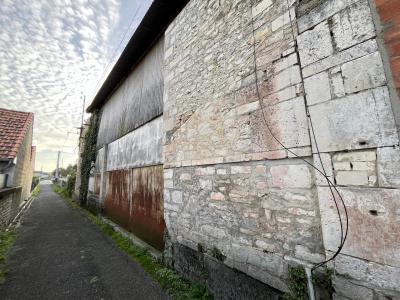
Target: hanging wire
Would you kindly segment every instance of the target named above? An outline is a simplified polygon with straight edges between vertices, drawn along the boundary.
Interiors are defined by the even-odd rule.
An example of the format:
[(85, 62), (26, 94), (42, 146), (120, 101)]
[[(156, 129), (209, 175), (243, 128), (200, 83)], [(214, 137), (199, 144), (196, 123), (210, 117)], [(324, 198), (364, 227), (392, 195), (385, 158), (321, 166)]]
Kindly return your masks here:
[[(255, 0), (251, 2), (250, 12), (251, 16), (252, 33), (253, 41), (253, 52), (254, 68), (256, 91), (262, 115), (262, 117), (268, 131), (273, 139), (284, 149), (295, 157), (301, 160), (311, 167), (325, 178), (334, 202), (340, 225), (340, 244), (337, 250), (332, 257), (313, 266), (311, 272), (333, 260), (338, 256), (342, 249), (347, 238), (349, 225), (347, 208), (341, 195), (333, 182), (329, 179), (322, 161), (321, 155), (315, 133), (314, 127), (305, 96), (304, 97), (306, 108), (306, 113), (310, 123), (311, 133), (322, 169), (317, 168), (316, 166), (297, 154), (282, 143), (274, 134), (266, 118), (262, 98), (259, 89), (259, 81), (257, 71), (257, 63), (256, 46), (255, 29), (253, 12), (252, 8), (255, 4)], [(293, 41), (296, 46), (296, 40), (293, 28), (292, 19), (289, 2), (286, 0), (288, 12), (289, 12), (290, 23)], [(344, 209), (345, 215), (345, 227), (343, 224), (342, 216), (335, 195), (335, 191)], [(304, 82), (302, 72), (300, 67), (300, 73), (302, 78), (302, 82)], [(297, 57), (298, 55), (298, 51), (296, 51)], [(300, 61), (299, 56), (297, 61)]]

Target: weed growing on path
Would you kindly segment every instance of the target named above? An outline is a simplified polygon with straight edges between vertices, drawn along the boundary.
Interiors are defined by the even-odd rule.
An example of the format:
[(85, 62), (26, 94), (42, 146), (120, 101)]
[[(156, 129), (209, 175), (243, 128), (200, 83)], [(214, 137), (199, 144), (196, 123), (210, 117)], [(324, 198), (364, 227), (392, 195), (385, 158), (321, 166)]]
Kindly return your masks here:
[(166, 267), (156, 260), (150, 255), (148, 250), (135, 244), (128, 238), (118, 232), (110, 225), (104, 222), (100, 217), (81, 207), (70, 198), (67, 196), (67, 192), (61, 187), (55, 186), (53, 190), (62, 197), (71, 208), (78, 210), (82, 213), (94, 224), (98, 226), (103, 233), (111, 237), (117, 247), (126, 253), (142, 266), (145, 271), (150, 274), (153, 279), (158, 282), (161, 287), (170, 295), (172, 299), (181, 300), (210, 300), (214, 298), (209, 293), (204, 285), (196, 283), (192, 283), (184, 279), (175, 271)]
[(31, 194), (32, 197), (36, 198), (40, 192), (41, 190), (40, 185), (37, 185), (34, 189)]

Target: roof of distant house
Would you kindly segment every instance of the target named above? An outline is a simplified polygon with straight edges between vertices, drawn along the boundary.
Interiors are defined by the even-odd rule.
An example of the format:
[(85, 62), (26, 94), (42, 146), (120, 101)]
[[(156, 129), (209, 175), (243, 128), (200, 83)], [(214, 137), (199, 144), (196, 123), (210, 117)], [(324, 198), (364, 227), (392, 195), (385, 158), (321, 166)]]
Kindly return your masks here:
[(33, 113), (23, 112), (4, 109), (0, 109), (0, 159), (11, 159), (16, 157), (18, 153), (20, 147), (26, 135), (30, 125), (33, 124), (34, 117)]

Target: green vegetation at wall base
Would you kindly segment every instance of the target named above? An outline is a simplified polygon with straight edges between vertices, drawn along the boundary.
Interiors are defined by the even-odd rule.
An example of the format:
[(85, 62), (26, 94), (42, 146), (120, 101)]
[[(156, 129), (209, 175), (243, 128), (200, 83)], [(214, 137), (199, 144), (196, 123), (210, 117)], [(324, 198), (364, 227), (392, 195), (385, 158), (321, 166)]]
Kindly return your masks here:
[(7, 231), (0, 231), (0, 284), (2, 284), (5, 280), (5, 278), (8, 272), (6, 261), (8, 252), (14, 243), (16, 239), (16, 234), (15, 230), (9, 230)]

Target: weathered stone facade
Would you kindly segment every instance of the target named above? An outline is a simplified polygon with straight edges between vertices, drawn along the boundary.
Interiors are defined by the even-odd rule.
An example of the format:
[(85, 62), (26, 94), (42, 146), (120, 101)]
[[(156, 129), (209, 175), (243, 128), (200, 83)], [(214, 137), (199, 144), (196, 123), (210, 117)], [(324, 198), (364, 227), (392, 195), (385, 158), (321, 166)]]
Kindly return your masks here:
[(196, 250), (199, 246), (210, 253), (216, 248), (226, 257), (225, 264), (282, 291), (288, 291), (288, 267), (294, 263), (309, 267), (332, 256), (340, 243), (340, 226), (331, 193), (324, 177), (309, 164), (322, 171), (321, 160), (327, 176), (338, 186), (349, 213), (349, 233), (343, 251), (329, 267), (335, 270), (334, 283), (336, 299), (396, 299), (400, 297), (400, 245), (399, 210), (400, 188), (399, 141), (394, 114), (397, 96), (389, 86), (390, 68), (385, 68), (385, 55), (378, 39), (379, 25), (367, 0), (286, 1), (282, 0), (242, 1), (208, 1), (192, 0), (170, 26), (165, 33), (164, 150), (164, 204), (166, 224), (171, 241)]
[(13, 168), (13, 177), (12, 186), (22, 186), (21, 197), (21, 201), (27, 200), (31, 193), (32, 180), (35, 164), (35, 155), (34, 148), (32, 148), (33, 130), (33, 124), (29, 126), (23, 141), (20, 147), (18, 152), (17, 159), (17, 164)]

